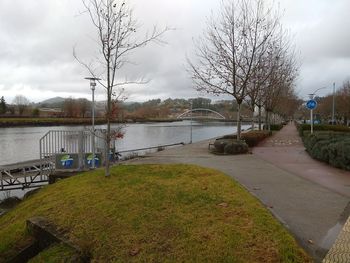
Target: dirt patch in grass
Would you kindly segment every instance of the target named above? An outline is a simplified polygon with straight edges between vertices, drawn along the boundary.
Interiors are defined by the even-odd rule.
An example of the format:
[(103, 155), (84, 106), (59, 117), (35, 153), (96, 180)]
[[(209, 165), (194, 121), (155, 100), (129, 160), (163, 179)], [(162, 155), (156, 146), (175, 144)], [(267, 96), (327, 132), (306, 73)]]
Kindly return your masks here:
[(189, 262), (312, 262), (290, 235), (258, 201), (229, 177), (217, 171), (189, 165), (140, 165), (138, 166), (120, 166), (113, 168), (111, 178), (105, 178), (103, 170), (98, 170), (73, 177), (48, 186), (26, 200), (9, 213), (0, 218), (0, 261), (14, 254), (17, 248), (29, 237), (25, 230), (25, 219), (35, 216), (44, 216), (64, 230), (68, 238), (90, 254), (93, 262)]

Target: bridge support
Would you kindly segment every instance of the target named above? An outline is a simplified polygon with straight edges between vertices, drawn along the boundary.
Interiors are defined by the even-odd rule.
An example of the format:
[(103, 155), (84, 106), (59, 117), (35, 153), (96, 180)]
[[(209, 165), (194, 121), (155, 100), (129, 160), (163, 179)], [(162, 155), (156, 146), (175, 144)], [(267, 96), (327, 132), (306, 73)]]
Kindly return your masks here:
[(54, 162), (50, 159), (46, 159), (42, 160), (35, 160), (3, 166), (0, 166), (0, 191), (17, 190), (17, 189), (34, 188), (39, 187), (43, 184), (49, 181), (49, 178), (52, 173), (54, 169)]

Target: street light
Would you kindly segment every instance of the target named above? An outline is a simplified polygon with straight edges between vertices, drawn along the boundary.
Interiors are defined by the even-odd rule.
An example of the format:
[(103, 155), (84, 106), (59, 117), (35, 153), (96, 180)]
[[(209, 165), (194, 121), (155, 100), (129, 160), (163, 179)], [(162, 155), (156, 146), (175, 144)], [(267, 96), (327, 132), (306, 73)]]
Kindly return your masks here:
[(193, 102), (191, 99), (190, 104), (191, 115), (190, 128), (190, 144), (192, 144), (192, 112), (193, 106)]
[(317, 92), (320, 90), (325, 89), (327, 89), (327, 87), (324, 87), (320, 88), (314, 91), (313, 93), (309, 94), (308, 94), (310, 98), (310, 99), (314, 99), (314, 96), (316, 93)]
[(335, 125), (335, 83), (333, 83), (333, 95), (332, 110), (332, 125)]
[(95, 166), (95, 126), (94, 128), (95, 124), (95, 102), (94, 93), (96, 85), (96, 81), (100, 80), (99, 78), (91, 77), (84, 78), (90, 81), (90, 87), (92, 91), (92, 167), (94, 170)]

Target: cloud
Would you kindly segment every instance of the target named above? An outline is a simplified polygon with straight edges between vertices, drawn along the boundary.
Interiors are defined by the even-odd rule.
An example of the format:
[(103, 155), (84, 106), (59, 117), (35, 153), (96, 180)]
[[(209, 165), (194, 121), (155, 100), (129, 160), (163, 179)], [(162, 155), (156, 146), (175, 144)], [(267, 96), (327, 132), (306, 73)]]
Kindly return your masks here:
[[(1, 0), (0, 8), (0, 96), (4, 95), (8, 102), (17, 94), (24, 94), (34, 102), (54, 96), (91, 97), (88, 82), (83, 78), (90, 74), (73, 58), (72, 51), (75, 45), (79, 58), (88, 62), (97, 55), (96, 42), (96, 32), (84, 9), (81, 1), (61, 0)], [(162, 46), (152, 44), (136, 52), (130, 59), (136, 64), (128, 66), (118, 73), (119, 79), (135, 79), (142, 77), (152, 80), (143, 86), (131, 85), (126, 88), (130, 100), (144, 100), (152, 98), (183, 97), (194, 97), (201, 94), (196, 93), (192, 87), (192, 83), (185, 70), (186, 56), (193, 54), (193, 38), (200, 36), (205, 28), (206, 17), (210, 16), (212, 10), (219, 8), (220, 1), (204, 0), (179, 0), (175, 1), (165, 0), (135, 0), (129, 2), (134, 8), (134, 13), (142, 27), (139, 32), (140, 37), (155, 24), (160, 28), (167, 26), (176, 28), (176, 30), (167, 32), (163, 39), (169, 44)], [(334, 82), (341, 84), (349, 75), (348, 69), (350, 65), (350, 40), (348, 12), (350, 5), (349, 0), (317, 0), (301, 1), (279, 0), (284, 14), (283, 21), (285, 27), (289, 28), (294, 39), (301, 61), (300, 76), (297, 87), (302, 97), (321, 86), (329, 86)], [(102, 87), (97, 88), (97, 99), (105, 99), (104, 91)]]

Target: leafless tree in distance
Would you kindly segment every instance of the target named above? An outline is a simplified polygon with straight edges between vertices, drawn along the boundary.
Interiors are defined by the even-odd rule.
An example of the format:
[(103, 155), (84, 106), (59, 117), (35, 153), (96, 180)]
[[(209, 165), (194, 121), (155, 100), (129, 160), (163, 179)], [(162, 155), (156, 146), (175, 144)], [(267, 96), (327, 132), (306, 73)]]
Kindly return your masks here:
[(25, 96), (21, 95), (16, 95), (13, 100), (13, 104), (16, 105), (19, 115), (22, 115), (25, 110), (28, 106), (30, 102)]
[(280, 16), (278, 10), (266, 7), (263, 0), (228, 0), (222, 2), (220, 11), (216, 16), (212, 15), (207, 24), (207, 29), (204, 33), (204, 36), (195, 43), (196, 54), (193, 60), (188, 59), (189, 69), (190, 74), (198, 91), (203, 91), (217, 95), (224, 94), (233, 96), (238, 105), (237, 116), (237, 139), (240, 140), (241, 130), (241, 118), (240, 113), (241, 105), (247, 94), (247, 89), (251, 82), (253, 77), (269, 47), (268, 43), (274, 36), (279, 24)]
[(123, 87), (128, 84), (142, 84), (146, 82), (143, 79), (129, 80), (125, 77), (122, 81), (122, 76), (118, 75), (124, 66), (131, 63), (130, 56), (134, 51), (147, 45), (152, 42), (159, 43), (163, 43), (161, 38), (165, 32), (169, 30), (169, 28), (158, 29), (155, 25), (152, 30), (140, 38), (138, 31), (140, 27), (135, 18), (131, 9), (125, 0), (82, 0), (84, 5), (93, 25), (96, 29), (99, 55), (88, 63), (80, 59), (74, 50), (74, 56), (88, 71), (93, 77), (100, 78), (99, 83), (106, 89), (106, 114), (107, 128), (105, 136), (105, 154), (106, 158), (105, 173), (106, 178), (110, 176), (110, 162), (108, 157), (110, 144), (115, 132), (111, 131), (112, 109), (113, 101), (124, 99), (123, 91)]
[(269, 115), (274, 112), (282, 99), (294, 95), (294, 85), (298, 72), (298, 67), (296, 61), (294, 52), (291, 52), (288, 43), (283, 43), (281, 40), (280, 44), (275, 46), (273, 52), (271, 53), (273, 57), (271, 60), (272, 64), (271, 68), (271, 72), (265, 84), (265, 90), (264, 95), (262, 99), (265, 110), (266, 124), (269, 131), (270, 129), (270, 120)]

